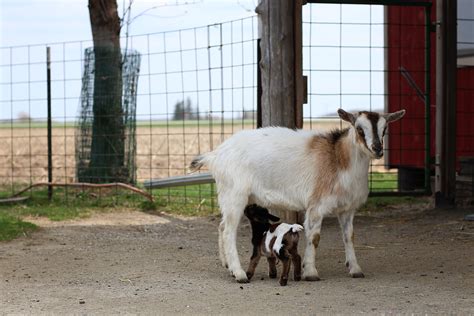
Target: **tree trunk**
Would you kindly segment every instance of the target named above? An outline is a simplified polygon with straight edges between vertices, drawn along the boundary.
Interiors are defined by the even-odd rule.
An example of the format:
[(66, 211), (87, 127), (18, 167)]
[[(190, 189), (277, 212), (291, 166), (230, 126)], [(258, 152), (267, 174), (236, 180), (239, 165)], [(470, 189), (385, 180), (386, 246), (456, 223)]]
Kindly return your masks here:
[(122, 105), (122, 56), (120, 46), (120, 19), (118, 15), (116, 0), (89, 0), (89, 12), (93, 39), (95, 63), (94, 84), (92, 140), (91, 149), (91, 158), (87, 174), (88, 182), (102, 183), (107, 182), (122, 182), (128, 180), (128, 172), (124, 166), (125, 142), (125, 130)]

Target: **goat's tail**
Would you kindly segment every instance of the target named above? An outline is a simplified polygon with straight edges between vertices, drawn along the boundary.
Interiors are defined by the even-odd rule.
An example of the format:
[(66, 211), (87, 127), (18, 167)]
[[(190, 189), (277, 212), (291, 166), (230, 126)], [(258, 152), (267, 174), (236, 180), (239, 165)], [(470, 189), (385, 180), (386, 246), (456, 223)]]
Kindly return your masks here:
[(206, 166), (207, 159), (209, 154), (202, 154), (204, 155), (199, 155), (194, 158), (190, 164), (188, 168), (190, 172), (195, 172), (202, 168), (205, 164)]

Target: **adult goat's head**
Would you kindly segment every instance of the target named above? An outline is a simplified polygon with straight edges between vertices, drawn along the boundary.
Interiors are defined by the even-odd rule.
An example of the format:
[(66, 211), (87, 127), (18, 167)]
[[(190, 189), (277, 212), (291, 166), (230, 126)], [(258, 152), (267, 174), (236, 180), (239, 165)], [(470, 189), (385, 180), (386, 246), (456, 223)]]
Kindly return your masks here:
[(349, 113), (339, 108), (338, 113), (340, 118), (350, 123), (356, 132), (356, 141), (361, 144), (362, 148), (367, 154), (373, 158), (381, 158), (383, 155), (383, 138), (386, 132), (388, 123), (396, 121), (402, 118), (405, 114), (405, 110), (401, 110), (393, 113), (381, 114), (374, 112), (363, 111), (356, 114)]

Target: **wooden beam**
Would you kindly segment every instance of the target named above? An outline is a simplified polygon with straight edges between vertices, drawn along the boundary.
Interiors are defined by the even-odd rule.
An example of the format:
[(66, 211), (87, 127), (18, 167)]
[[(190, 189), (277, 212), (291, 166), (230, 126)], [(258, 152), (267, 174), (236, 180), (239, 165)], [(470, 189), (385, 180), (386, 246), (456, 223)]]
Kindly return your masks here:
[(259, 28), (261, 55), (261, 59), (259, 65), (261, 72), (262, 94), (261, 100), (262, 108), (262, 126), (283, 126), (291, 128), (296, 128), (296, 109), (295, 104), (296, 96), (295, 63), (295, 53), (294, 46), (295, 42), (294, 31), (294, 19), (295, 5), (294, 1), (288, 0), (261, 0), (255, 11), (259, 14)]
[[(256, 10), (259, 16), (259, 33), (261, 57), (259, 61), (261, 84), (261, 100), (262, 126), (281, 126), (294, 129), (303, 127), (303, 110), (302, 105), (304, 100), (305, 82), (302, 73), (302, 5), (304, 0), (260, 0)], [(280, 215), (283, 221), (297, 222), (297, 215), (296, 210), (289, 210)]]

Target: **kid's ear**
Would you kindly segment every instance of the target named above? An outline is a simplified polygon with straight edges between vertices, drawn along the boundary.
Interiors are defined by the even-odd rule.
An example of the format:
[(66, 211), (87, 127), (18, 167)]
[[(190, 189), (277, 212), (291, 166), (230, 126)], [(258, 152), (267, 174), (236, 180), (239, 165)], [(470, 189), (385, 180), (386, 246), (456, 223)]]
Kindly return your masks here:
[(280, 221), (280, 218), (274, 215), (270, 214), (268, 214), (268, 217), (270, 221), (276, 222)]
[(406, 111), (404, 109), (393, 113), (388, 113), (384, 115), (384, 119), (385, 118), (387, 123), (390, 123), (396, 121), (400, 119), (405, 115)]
[(347, 112), (342, 109), (339, 109), (338, 112), (339, 117), (343, 120), (348, 122), (352, 125), (356, 124), (355, 123), (356, 118), (355, 117), (352, 113)]

